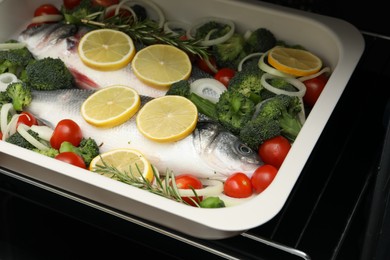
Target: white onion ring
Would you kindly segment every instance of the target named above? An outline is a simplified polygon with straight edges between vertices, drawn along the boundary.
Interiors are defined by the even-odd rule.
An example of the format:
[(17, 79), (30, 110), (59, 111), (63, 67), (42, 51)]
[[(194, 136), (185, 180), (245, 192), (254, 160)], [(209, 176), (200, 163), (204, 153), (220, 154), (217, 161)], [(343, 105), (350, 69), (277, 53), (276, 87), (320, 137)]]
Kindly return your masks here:
[(205, 24), (205, 23), (214, 21), (218, 23), (225, 24), (226, 24), (230, 26), (230, 30), (225, 35), (215, 39), (211, 40), (203, 40), (199, 43), (203, 46), (210, 46), (222, 43), (226, 41), (234, 34), (235, 30), (235, 25), (233, 21), (227, 19), (215, 17), (205, 17), (198, 20), (189, 27), (191, 28), (188, 29), (186, 34), (188, 39), (194, 39), (193, 34), (198, 28)]
[(17, 132), (31, 144), (38, 149), (44, 151), (49, 150), (49, 147), (45, 145), (40, 142), (27, 132), (29, 129), (30, 128), (26, 125), (22, 123), (20, 124), (19, 124), (17, 128)]
[(0, 50), (4, 50), (19, 49), (27, 46), (27, 44), (25, 43), (19, 42), (15, 42), (17, 43), (0, 43)]
[(219, 81), (213, 78), (202, 78), (192, 82), (190, 85), (190, 91), (214, 103), (217, 103), (221, 94), (228, 89)]
[(253, 58), (254, 57), (260, 56), (260, 57), (264, 54), (262, 53), (252, 53), (246, 56), (242, 59), (240, 61), (238, 65), (237, 71), (242, 71), (243, 64), (248, 60)]
[(181, 21), (174, 20), (170, 20), (165, 22), (163, 28), (164, 26), (164, 32), (173, 34), (174, 35), (178, 35), (178, 33), (173, 30), (172, 31), (172, 27), (180, 28), (183, 29), (184, 32), (187, 32), (189, 27), (189, 24), (185, 22)]
[(135, 1), (131, 0), (124, 0), (120, 1), (119, 5), (123, 5), (126, 3), (127, 3), (131, 2), (136, 4), (137, 3), (141, 5), (144, 4), (148, 6), (157, 14), (158, 18), (158, 23), (160, 28), (163, 28), (163, 26), (165, 22), (165, 17), (162, 11), (159, 6), (158, 6), (154, 3), (150, 1), (139, 0)]
[(268, 55), (268, 51), (265, 53), (260, 57), (258, 65), (260, 69), (267, 73), (277, 76), (285, 78), (290, 77), (294, 77), (294, 76), (280, 71), (267, 64), (264, 60), (264, 58)]
[(63, 16), (59, 14), (49, 14), (45, 15), (37, 16), (31, 19), (31, 23), (38, 23), (53, 22), (57, 22), (62, 20), (63, 18)]
[(10, 136), (16, 132), (17, 123), (19, 118), (20, 114), (14, 114), (11, 119), (9, 123), (6, 128), (5, 132), (1, 132), (3, 133), (3, 140), (5, 140)]
[(9, 84), (18, 81), (18, 78), (12, 73), (7, 73), (9, 72), (0, 74), (0, 91), (5, 91)]
[(121, 8), (122, 9), (129, 11), (131, 13), (135, 23), (136, 21), (137, 23), (137, 16), (133, 9), (129, 6), (125, 5), (126, 6), (123, 6), (125, 2), (126, 1), (123, 1), (118, 4), (115, 4), (110, 6), (105, 9), (103, 16), (108, 15), (106, 14), (114, 10), (114, 15), (118, 15)]
[(261, 83), (263, 87), (272, 92), (278, 95), (281, 94), (292, 96), (302, 97), (304, 96), (306, 91), (306, 87), (302, 82), (295, 78), (290, 77), (284, 78), (283, 79), (298, 89), (298, 91), (288, 91), (277, 88), (274, 87), (267, 82), (268, 78), (269, 79), (277, 78), (277, 76), (267, 73), (264, 73), (261, 78)]
[[(199, 189), (194, 189), (196, 193), (197, 196), (216, 196), (220, 195), (223, 191), (223, 182), (219, 180), (201, 179), (202, 184), (206, 186), (205, 188)], [(181, 197), (191, 197), (195, 196), (194, 191), (191, 189), (178, 189), (178, 192)]]
[(3, 132), (3, 138), (1, 139), (5, 140), (5, 137), (8, 124), (8, 116), (9, 114), (13, 115), (17, 113), (16, 112), (14, 108), (12, 103), (7, 103), (2, 105), (0, 113), (0, 127), (2, 134)]
[(45, 125), (33, 125), (29, 128), (33, 131), (37, 133), (40, 138), (46, 141), (50, 141), (51, 137), (52, 137), (54, 130), (51, 128)]
[(318, 72), (307, 76), (299, 77), (298, 80), (301, 80), (299, 81), (303, 82), (307, 80), (315, 78), (319, 76), (324, 73), (330, 73), (330, 69), (329, 67), (325, 67)]

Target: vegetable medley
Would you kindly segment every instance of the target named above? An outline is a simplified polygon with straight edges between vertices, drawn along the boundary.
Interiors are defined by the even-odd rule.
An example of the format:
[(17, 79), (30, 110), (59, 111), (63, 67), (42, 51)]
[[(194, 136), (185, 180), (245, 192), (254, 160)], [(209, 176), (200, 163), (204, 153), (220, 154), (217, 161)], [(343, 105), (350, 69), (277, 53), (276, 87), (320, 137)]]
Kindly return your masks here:
[[(315, 104), (327, 82), (330, 72), (329, 68), (323, 65), (321, 60), (302, 46), (293, 45), (276, 38), (270, 30), (260, 27), (253, 31), (239, 32), (235, 29), (234, 21), (211, 17), (203, 18), (187, 27), (167, 22), (157, 6), (126, 5), (126, 1), (112, 0), (64, 0), (63, 5), (59, 8), (50, 4), (39, 6), (35, 11), (31, 22), (27, 27), (38, 27), (48, 23), (59, 23), (64, 22), (84, 25), (96, 29), (108, 27), (125, 33), (143, 47), (158, 43), (172, 45), (184, 51), (190, 57), (193, 68), (203, 73), (201, 78), (180, 80), (172, 84), (165, 95), (177, 95), (187, 98), (195, 104), (200, 114), (220, 124), (257, 152), (264, 164), (249, 176), (240, 172), (234, 173), (222, 182), (218, 181), (202, 180), (196, 176), (183, 173), (172, 174), (167, 171), (164, 185), (164, 173), (154, 172), (154, 184), (145, 179), (120, 179), (121, 173), (111, 167), (103, 167), (94, 171), (104, 173), (111, 172), (117, 179), (189, 205), (198, 207), (215, 208), (228, 206), (230, 203), (221, 199), (221, 194), (237, 200), (259, 194), (271, 184), (301, 129), (307, 115)], [(93, 139), (82, 134), (83, 130), (71, 118), (65, 118), (55, 126), (46, 125), (33, 115), (24, 110), (33, 102), (32, 91), (66, 89), (75, 87), (75, 79), (62, 60), (54, 58), (36, 59), (25, 46), (12, 39), (0, 45), (0, 76), (1, 140), (89, 170), (91, 161), (100, 155), (100, 145)], [(290, 64), (287, 60), (295, 59), (299, 64), (306, 57), (313, 57), (315, 62), (301, 67)], [(155, 21), (148, 17), (149, 8), (153, 8), (159, 19)], [(211, 194), (204, 192), (205, 188), (213, 185), (218, 187)], [(167, 186), (171, 187), (171, 192), (162, 192)], [(306, 76), (292, 75), (296, 72)], [(271, 55), (273, 66), (268, 60)], [(9, 77), (13, 78), (9, 84)]]

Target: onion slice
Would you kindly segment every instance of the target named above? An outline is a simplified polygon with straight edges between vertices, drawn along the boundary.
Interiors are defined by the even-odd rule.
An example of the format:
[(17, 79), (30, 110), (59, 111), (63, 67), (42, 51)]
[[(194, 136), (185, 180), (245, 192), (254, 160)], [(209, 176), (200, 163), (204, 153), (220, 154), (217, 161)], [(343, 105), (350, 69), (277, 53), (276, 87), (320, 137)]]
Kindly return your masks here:
[(17, 128), (17, 132), (30, 143), (35, 147), (40, 150), (47, 151), (45, 150), (49, 150), (49, 147), (43, 144), (27, 132), (29, 129), (29, 127), (27, 125), (20, 123)]
[(267, 51), (260, 57), (258, 65), (260, 69), (267, 73), (277, 76), (285, 78), (290, 77), (295, 77), (291, 75), (280, 71), (267, 64), (264, 59), (268, 54), (269, 51)]
[(180, 35), (177, 32), (178, 29), (182, 30), (184, 33), (184, 34), (188, 31), (189, 25), (188, 23), (182, 21), (174, 20), (169, 20), (171, 21), (166, 21), (164, 24), (164, 32), (169, 33), (176, 36)]
[(302, 97), (305, 95), (306, 89), (305, 85), (302, 82), (295, 78), (290, 77), (284, 78), (283, 79), (298, 89), (298, 91), (288, 91), (273, 87), (272, 85), (267, 82), (268, 79), (279, 78), (276, 76), (268, 73), (264, 73), (261, 78), (261, 83), (263, 87), (272, 92), (276, 94), (282, 94), (292, 96)]
[(0, 127), (1, 131), (3, 134), (3, 140), (5, 140), (5, 135), (8, 125), (8, 115), (11, 114), (12, 116), (17, 113), (16, 112), (14, 108), (12, 103), (7, 103), (2, 105), (0, 113)]
[(18, 78), (12, 73), (7, 72), (5, 73), (0, 74), (0, 91), (5, 91), (9, 84), (18, 81)]
[(2, 132), (3, 134), (2, 140), (6, 140), (9, 136), (13, 135), (16, 131), (17, 124), (20, 114), (14, 114), (11, 119), (6, 128), (4, 132)]
[(213, 78), (202, 78), (192, 82), (190, 85), (190, 91), (214, 103), (218, 102), (220, 96), (223, 92), (227, 90), (225, 86), (219, 81)]
[(48, 126), (44, 125), (33, 125), (29, 128), (33, 131), (37, 133), (40, 138), (44, 140), (49, 142), (53, 134), (54, 130)]
[(112, 11), (114, 11), (114, 15), (118, 15), (121, 9), (129, 11), (131, 13), (132, 17), (134, 20), (134, 22), (137, 22), (137, 16), (133, 9), (125, 3), (129, 1), (122, 1), (118, 4), (115, 4), (108, 7), (107, 7), (102, 15), (103, 17), (108, 14)]
[(238, 65), (237, 71), (242, 71), (243, 64), (248, 60), (249, 60), (255, 57), (260, 57), (264, 54), (262, 53), (252, 53), (246, 56), (242, 59), (240, 61)]
[(20, 42), (16, 42), (14, 43), (0, 43), (0, 50), (4, 50), (19, 49), (27, 46), (27, 44), (25, 43)]
[(235, 30), (235, 25), (233, 21), (226, 19), (215, 17), (205, 17), (198, 20), (191, 25), (186, 34), (188, 39), (194, 39), (194, 35), (197, 29), (201, 27), (203, 25), (209, 22), (213, 22), (213, 21), (221, 24), (225, 24), (229, 26), (230, 30), (224, 35), (215, 39), (210, 40), (210, 39), (203, 40), (199, 43), (203, 46), (210, 46), (222, 43), (226, 41), (234, 34)]
[[(195, 189), (196, 195), (199, 196), (216, 196), (220, 195), (223, 191), (223, 182), (219, 180), (203, 179), (201, 179), (202, 184), (206, 186), (205, 188), (199, 189)], [(195, 195), (193, 190), (191, 189), (178, 189), (179, 195), (182, 197), (191, 197)]]
[(63, 16), (59, 14), (47, 14), (45, 15), (37, 16), (31, 19), (31, 23), (38, 23), (53, 22), (57, 22), (62, 20), (63, 18)]
[(324, 73), (330, 73), (330, 69), (329, 67), (325, 67), (323, 68), (318, 72), (307, 76), (299, 77), (298, 80), (302, 82), (306, 81), (307, 80), (315, 78), (319, 76)]

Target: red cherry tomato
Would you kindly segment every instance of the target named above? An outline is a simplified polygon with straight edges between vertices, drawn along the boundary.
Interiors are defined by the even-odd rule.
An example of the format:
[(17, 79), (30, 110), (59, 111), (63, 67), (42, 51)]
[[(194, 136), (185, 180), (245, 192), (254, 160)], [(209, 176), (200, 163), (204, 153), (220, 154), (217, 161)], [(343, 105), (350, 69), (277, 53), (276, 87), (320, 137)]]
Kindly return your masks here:
[(224, 191), (225, 195), (236, 198), (246, 198), (252, 195), (253, 191), (253, 190), (250, 178), (245, 174), (240, 172), (237, 172), (227, 178), (224, 184)]
[(266, 164), (270, 164), (279, 169), (288, 153), (291, 147), (291, 144), (288, 139), (282, 136), (277, 136), (275, 137), (267, 140), (260, 145), (259, 150), (258, 152), (260, 157), (263, 161)]
[(303, 98), (304, 103), (311, 107), (313, 107), (315, 104), (326, 84), (328, 80), (327, 76), (323, 74), (322, 74), (314, 78), (310, 79), (303, 82), (305, 84), (306, 88), (306, 92)]
[[(196, 177), (190, 174), (182, 174), (175, 177), (175, 181), (178, 188), (183, 189), (191, 189), (191, 188), (195, 189), (199, 189), (203, 188), (203, 185), (201, 181)], [(190, 205), (195, 206), (195, 203), (188, 197), (183, 197), (181, 198), (185, 201)], [(195, 196), (194, 197), (190, 197), (197, 202), (198, 202)], [(199, 196), (198, 197), (201, 202), (203, 198), (204, 197)]]
[(0, 134), (0, 140), (2, 140), (3, 135), (1, 131)]
[(112, 5), (120, 3), (119, 2), (119, 0), (92, 0), (92, 4), (96, 6), (98, 6), (107, 7)]
[[(212, 75), (216, 74), (214, 72), (209, 66), (205, 60), (205, 59), (198, 58), (196, 61), (196, 65), (202, 70)], [(209, 61), (211, 65), (215, 68), (217, 68), (216, 61), (214, 57), (213, 56), (209, 56)]]
[(228, 68), (221, 68), (214, 76), (214, 78), (219, 81), (225, 85), (227, 88), (230, 81), (230, 79), (235, 75), (236, 71), (234, 69)]
[(58, 8), (55, 6), (51, 4), (43, 4), (36, 9), (34, 13), (34, 17), (45, 15), (60, 14), (61, 14)]
[(82, 133), (81, 129), (77, 123), (70, 119), (62, 119), (56, 126), (50, 141), (51, 146), (56, 149), (59, 149), (62, 142), (67, 141), (71, 143), (75, 146), (78, 147), (82, 138)]
[(86, 166), (84, 161), (82, 157), (79, 155), (75, 153), (71, 152), (62, 152), (64, 153), (60, 153), (54, 158), (64, 162), (77, 166), (81, 168), (86, 169)]
[(21, 112), (18, 119), (17, 124), (18, 126), (21, 122), (22, 123), (28, 126), (37, 125), (38, 125), (37, 118), (36, 120), (35, 116), (28, 112), (24, 111), (22, 112)]
[(70, 10), (74, 9), (76, 7), (80, 4), (81, 0), (63, 0), (63, 7), (64, 5), (65, 9)]
[(263, 164), (265, 165), (260, 166), (256, 169), (251, 177), (251, 183), (256, 193), (258, 194), (265, 190), (268, 187), (275, 177), (278, 171), (278, 169), (277, 168), (273, 166), (268, 164)]

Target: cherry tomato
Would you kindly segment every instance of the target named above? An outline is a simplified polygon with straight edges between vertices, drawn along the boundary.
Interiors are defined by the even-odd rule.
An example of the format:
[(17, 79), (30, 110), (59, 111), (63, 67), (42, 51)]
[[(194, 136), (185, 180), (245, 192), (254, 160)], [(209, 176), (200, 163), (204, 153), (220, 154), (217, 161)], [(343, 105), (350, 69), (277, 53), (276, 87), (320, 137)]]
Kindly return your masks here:
[(98, 6), (107, 7), (112, 5), (120, 3), (119, 2), (119, 0), (92, 0), (92, 4), (96, 6)]
[(0, 134), (0, 140), (2, 140), (3, 135), (1, 131)]
[(306, 92), (303, 98), (303, 100), (308, 106), (313, 107), (315, 104), (326, 84), (328, 80), (327, 76), (323, 74), (320, 75), (314, 78), (307, 80), (303, 82), (305, 84), (306, 88)]
[(224, 193), (228, 196), (236, 198), (246, 198), (252, 195), (253, 191), (253, 190), (250, 178), (245, 174), (241, 172), (238, 172), (233, 174), (227, 178), (224, 184)]
[[(175, 179), (177, 187), (181, 189), (191, 189), (191, 188), (195, 189), (199, 189), (203, 188), (203, 184), (202, 183), (198, 178), (193, 175), (189, 174), (182, 174), (177, 176), (176, 175)], [(182, 197), (182, 199), (188, 203), (190, 205), (195, 206), (195, 203), (188, 197)], [(196, 197), (194, 196), (195, 197), (190, 197), (194, 200), (198, 202)], [(203, 198), (202, 196), (198, 196), (198, 197), (201, 202)]]
[(43, 4), (36, 9), (34, 13), (34, 17), (45, 15), (60, 14), (61, 14), (58, 8), (55, 6), (51, 4)]
[[(210, 68), (204, 59), (198, 58), (196, 61), (196, 65), (202, 70), (212, 75), (216, 74), (210, 69)], [(217, 68), (216, 61), (214, 57), (213, 56), (209, 56), (209, 60), (210, 64), (216, 68)]]
[(264, 164), (264, 165), (258, 167), (254, 172), (251, 177), (251, 183), (256, 193), (258, 194), (265, 190), (268, 187), (275, 177), (278, 171), (278, 169), (277, 168), (273, 166), (268, 164)]
[(215, 79), (219, 81), (225, 85), (227, 88), (230, 81), (230, 79), (234, 76), (236, 72), (234, 69), (228, 68), (223, 68), (219, 70), (218, 71), (214, 76)]
[(63, 153), (59, 153), (55, 158), (64, 162), (77, 166), (81, 168), (86, 169), (86, 166), (84, 161), (82, 157), (79, 155), (75, 153), (71, 152), (61, 152)]
[(81, 129), (77, 123), (70, 119), (62, 119), (56, 126), (50, 141), (51, 146), (56, 149), (59, 149), (62, 142), (67, 141), (71, 143), (75, 146), (78, 147), (82, 138), (82, 133)]
[(80, 4), (81, 0), (63, 0), (63, 7), (64, 5), (65, 9), (70, 10), (74, 9), (76, 7)]
[(260, 145), (259, 150), (258, 152), (260, 157), (263, 161), (266, 164), (270, 164), (279, 169), (288, 153), (291, 147), (291, 144), (288, 139), (282, 136), (277, 136), (275, 137), (267, 140)]
[(37, 125), (38, 125), (37, 118), (36, 120), (35, 116), (28, 112), (24, 111), (22, 112), (21, 112), (18, 119), (17, 124), (18, 126), (21, 122), (22, 123), (28, 126)]

